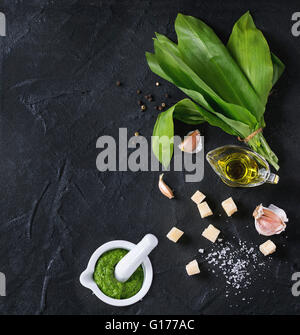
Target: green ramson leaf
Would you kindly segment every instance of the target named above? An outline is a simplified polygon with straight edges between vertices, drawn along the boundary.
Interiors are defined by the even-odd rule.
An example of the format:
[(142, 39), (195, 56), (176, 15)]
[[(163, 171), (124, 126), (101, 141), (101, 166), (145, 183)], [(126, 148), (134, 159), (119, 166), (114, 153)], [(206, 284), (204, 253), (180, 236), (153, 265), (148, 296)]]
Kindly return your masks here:
[[(157, 54), (152, 54), (147, 52), (146, 55), (147, 61), (150, 68), (154, 73), (174, 84), (188, 95), (187, 91), (191, 91), (179, 86), (183, 83), (176, 82), (171, 77), (167, 75), (165, 71), (161, 68)], [(204, 98), (203, 95), (198, 92), (194, 91), (192, 92), (196, 92), (197, 98), (197, 102), (202, 106), (207, 109), (211, 111), (214, 111)]]
[[(173, 117), (183, 122), (190, 124), (197, 124), (202, 123), (204, 120), (213, 126), (217, 126), (229, 134), (239, 136), (243, 136), (228, 124), (232, 121), (229, 120), (221, 114), (217, 113), (212, 113), (210, 112), (188, 99), (183, 99), (177, 104), (173, 106), (177, 106), (174, 111)], [(190, 122), (191, 117), (195, 118), (195, 123), (187, 122), (187, 118)], [(198, 94), (198, 92), (192, 92), (190, 91), (188, 95)], [(196, 123), (197, 119), (200, 121)], [(188, 103), (188, 109), (186, 108)], [(243, 126), (241, 124), (241, 129)], [(188, 112), (185, 111), (188, 110)]]
[(152, 72), (163, 78), (168, 81), (173, 83), (171, 78), (168, 77), (162, 69), (158, 63), (156, 55), (148, 52), (146, 52), (146, 57), (148, 65)]
[(168, 167), (173, 154), (173, 149), (174, 143), (173, 145), (174, 130), (173, 117), (173, 113), (175, 106), (162, 113), (160, 113), (157, 119), (153, 130), (152, 141), (152, 147), (154, 154), (158, 160), (162, 163), (162, 165), (166, 168)]
[(187, 124), (194, 125), (198, 125), (201, 123), (206, 122), (206, 120), (201, 113), (205, 110), (193, 102), (189, 99), (185, 98), (177, 103), (173, 106), (170, 108), (173, 108), (174, 106), (173, 117), (176, 119)]
[(173, 146), (174, 128), (173, 117), (178, 119), (186, 123), (191, 124), (199, 124), (205, 121), (201, 114), (202, 108), (197, 105), (188, 99), (183, 99), (164, 112), (160, 113), (155, 124), (153, 132), (152, 143), (152, 148), (154, 153), (158, 160), (162, 163), (165, 168), (167, 168), (169, 164), (173, 154)]
[(285, 68), (285, 66), (281, 61), (275, 54), (271, 53), (271, 57), (273, 65), (273, 71), (272, 86), (276, 85), (275, 84), (278, 80), (282, 74)]
[[(201, 105), (196, 107), (201, 109), (202, 117), (213, 126), (217, 126), (229, 134), (237, 136), (245, 137), (250, 134), (251, 130), (249, 126), (245, 124), (237, 122), (235, 125), (238, 130), (231, 127), (231, 122), (232, 120), (224, 116), (221, 110), (218, 114), (207, 102), (201, 94), (197, 91), (186, 89), (178, 86), (181, 90), (193, 99)], [(153, 72), (167, 80), (168, 80), (174, 83), (165, 73), (161, 68), (158, 63), (155, 55), (150, 53), (146, 53), (146, 57), (150, 68)], [(180, 109), (181, 105), (179, 105), (177, 110), (182, 112), (176, 112), (176, 118), (186, 123), (185, 118), (184, 110)], [(196, 121), (189, 124), (198, 124)], [(233, 108), (239, 108), (239, 106), (233, 106)], [(199, 107), (202, 106), (203, 108)]]
[(156, 63), (153, 68), (154, 61), (152, 56), (152, 64), (148, 64), (154, 72), (158, 70), (158, 63), (161, 70), (157, 74), (163, 74), (165, 79), (169, 80), (188, 95), (188, 91), (198, 92), (200, 94), (189, 95), (193, 99), (203, 107), (213, 113), (218, 112), (226, 117), (246, 124), (250, 130), (255, 128), (257, 121), (255, 117), (244, 107), (230, 103), (228, 103), (218, 96), (189, 66), (179, 57), (177, 52), (174, 52), (174, 45), (170, 46), (164, 42), (163, 44), (158, 40), (154, 38), (155, 56)]
[[(203, 108), (201, 110), (203, 117), (210, 125), (219, 127), (225, 132), (231, 135), (238, 136), (243, 138), (249, 135), (252, 131), (248, 124), (235, 120), (229, 118), (222, 113), (222, 111), (218, 112), (211, 108), (207, 110)], [(181, 89), (196, 102), (201, 101), (203, 98), (199, 92), (191, 90)], [(233, 104), (233, 108), (240, 107)]]
[[(177, 44), (173, 42), (165, 36), (161, 34), (157, 33), (155, 33), (157, 42), (156, 44), (160, 46), (161, 48), (165, 48), (169, 50), (169, 51), (173, 53), (178, 57), (180, 57), (180, 52), (179, 52)], [(154, 42), (154, 46), (155, 48), (155, 44)], [(155, 38), (154, 41), (155, 43)]]
[(232, 56), (245, 74), (259, 97), (263, 105), (266, 105), (269, 94), (272, 87), (273, 67), (270, 50), (268, 44), (261, 31), (257, 29), (249, 12), (246, 12), (235, 24), (229, 39), (227, 47)]
[[(259, 121), (264, 112), (264, 106), (247, 79), (226, 48), (211, 28), (201, 21), (193, 17), (178, 14), (175, 23), (175, 28), (178, 38), (178, 48), (180, 52), (182, 60), (215, 92), (225, 101), (245, 108), (255, 116)], [(240, 116), (236, 116), (231, 118), (242, 121)]]

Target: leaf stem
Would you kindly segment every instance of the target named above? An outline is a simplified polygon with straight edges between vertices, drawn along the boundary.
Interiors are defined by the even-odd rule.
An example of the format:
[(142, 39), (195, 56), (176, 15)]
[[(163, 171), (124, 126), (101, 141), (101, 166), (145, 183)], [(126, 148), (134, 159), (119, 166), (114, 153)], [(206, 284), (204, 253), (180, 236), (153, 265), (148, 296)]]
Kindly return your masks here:
[(256, 135), (248, 142), (248, 144), (253, 150), (257, 152), (261, 155), (278, 171), (279, 169), (278, 161), (278, 157), (275, 154), (271, 149), (267, 142), (262, 133), (260, 133)]

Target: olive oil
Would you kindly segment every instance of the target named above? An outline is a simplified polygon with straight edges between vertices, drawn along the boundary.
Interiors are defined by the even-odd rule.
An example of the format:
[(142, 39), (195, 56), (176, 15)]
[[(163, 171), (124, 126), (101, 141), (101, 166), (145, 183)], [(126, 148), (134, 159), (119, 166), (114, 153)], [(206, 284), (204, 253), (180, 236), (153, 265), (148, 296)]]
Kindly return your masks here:
[(258, 166), (255, 160), (252, 159), (249, 155), (242, 153), (234, 153), (229, 155), (222, 159), (218, 160), (219, 165), (223, 171), (224, 175), (233, 182), (236, 182), (242, 184), (248, 184), (258, 179)]
[(216, 149), (209, 152), (206, 157), (208, 161), (214, 170), (227, 185), (234, 187), (251, 187), (260, 185), (266, 182), (275, 184), (279, 182), (279, 177), (271, 172), (268, 163), (257, 153), (247, 148), (232, 145), (228, 145)]

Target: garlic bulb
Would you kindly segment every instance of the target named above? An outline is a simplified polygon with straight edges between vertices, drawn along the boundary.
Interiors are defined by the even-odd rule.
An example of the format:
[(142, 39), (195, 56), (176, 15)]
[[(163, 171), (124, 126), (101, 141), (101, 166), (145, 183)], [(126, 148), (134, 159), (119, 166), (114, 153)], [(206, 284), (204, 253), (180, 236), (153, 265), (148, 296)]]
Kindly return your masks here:
[(202, 142), (201, 138), (200, 131), (196, 129), (196, 130), (189, 132), (185, 137), (185, 138), (179, 146), (178, 146), (180, 150), (189, 153), (197, 153), (202, 150)]
[(162, 194), (169, 198), (170, 199), (174, 198), (174, 196), (173, 192), (170, 188), (163, 180), (163, 175), (162, 173), (159, 177), (159, 181), (158, 186)]
[(255, 227), (259, 234), (261, 234), (265, 236), (269, 236), (280, 233), (285, 230), (286, 226), (285, 222), (289, 222), (285, 211), (272, 204), (266, 208), (261, 204), (257, 206), (253, 213), (255, 220)]

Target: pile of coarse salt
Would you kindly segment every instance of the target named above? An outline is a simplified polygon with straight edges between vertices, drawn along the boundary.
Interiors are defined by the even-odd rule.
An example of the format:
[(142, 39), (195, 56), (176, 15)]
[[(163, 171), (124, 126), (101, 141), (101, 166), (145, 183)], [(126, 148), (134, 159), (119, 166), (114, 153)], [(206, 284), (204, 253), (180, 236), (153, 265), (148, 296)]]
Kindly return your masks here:
[[(228, 242), (220, 243), (216, 243), (212, 252), (209, 253), (205, 258), (207, 263), (218, 269), (225, 278), (227, 287), (229, 286), (237, 289), (248, 288), (252, 283), (254, 275), (257, 278), (257, 270), (261, 271), (263, 267), (268, 267), (267, 260), (261, 260), (261, 255), (255, 250), (253, 246), (249, 246), (244, 242), (239, 240), (238, 245)], [(212, 273), (216, 272), (213, 268)]]

